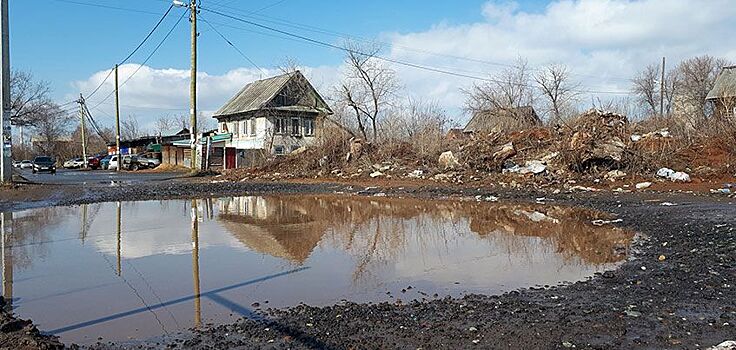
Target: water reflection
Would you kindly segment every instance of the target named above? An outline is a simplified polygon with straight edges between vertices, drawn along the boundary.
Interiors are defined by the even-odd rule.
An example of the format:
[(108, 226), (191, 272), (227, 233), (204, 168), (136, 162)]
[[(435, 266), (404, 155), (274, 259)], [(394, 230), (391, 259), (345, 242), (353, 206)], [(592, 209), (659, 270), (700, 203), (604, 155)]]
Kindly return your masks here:
[[(331, 196), (250, 196), (218, 199), (99, 204), (69, 208), (48, 208), (0, 215), (2, 236), (3, 295), (12, 299), (19, 315), (34, 319), (41, 329), (59, 334), (63, 340), (81, 343), (95, 342), (99, 335), (108, 340), (151, 337), (212, 322), (229, 322), (240, 316), (255, 317), (252, 305), (283, 307), (303, 302), (322, 306), (346, 299), (360, 302), (420, 298), (433, 294), (457, 296), (467, 292), (497, 293), (523, 287), (579, 280), (622, 261), (633, 235), (618, 228), (593, 226), (590, 221), (608, 217), (593, 211), (554, 206)], [(399, 292), (410, 285), (414, 287), (411, 292)]]

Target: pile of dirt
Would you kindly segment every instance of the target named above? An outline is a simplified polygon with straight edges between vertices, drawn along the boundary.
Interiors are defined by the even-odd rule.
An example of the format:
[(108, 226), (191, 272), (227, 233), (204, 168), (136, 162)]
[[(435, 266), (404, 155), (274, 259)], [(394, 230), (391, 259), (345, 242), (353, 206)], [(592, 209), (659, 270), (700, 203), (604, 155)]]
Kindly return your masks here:
[(64, 345), (59, 341), (57, 337), (42, 334), (31, 321), (16, 318), (12, 313), (5, 310), (6, 304), (4, 298), (0, 297), (0, 348), (4, 349), (27, 350), (47, 350), (64, 349)]

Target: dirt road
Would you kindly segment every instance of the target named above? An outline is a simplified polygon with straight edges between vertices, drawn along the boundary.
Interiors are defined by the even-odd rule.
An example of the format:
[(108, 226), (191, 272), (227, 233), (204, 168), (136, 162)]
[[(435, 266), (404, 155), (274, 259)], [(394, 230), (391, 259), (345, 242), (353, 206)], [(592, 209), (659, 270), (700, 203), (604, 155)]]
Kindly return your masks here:
[[(623, 220), (619, 225), (635, 230), (643, 236), (633, 248), (632, 259), (617, 270), (598, 275), (590, 280), (570, 285), (517, 291), (498, 296), (471, 295), (464, 298), (361, 305), (347, 302), (324, 308), (301, 306), (285, 310), (268, 310), (265, 314), (267, 321), (244, 320), (235, 324), (215, 326), (175, 337), (142, 344), (101, 344), (90, 347), (98, 349), (130, 347), (205, 349), (238, 348), (326, 348), (330, 349), (425, 348), (553, 349), (558, 348), (622, 349), (705, 348), (736, 338), (736, 207), (726, 198), (666, 193), (616, 194), (609, 192), (551, 194), (424, 186), (418, 187), (370, 188), (340, 184), (245, 183), (212, 183), (172, 182), (75, 190), (74, 196), (56, 194), (29, 205), (62, 205), (117, 200), (134, 200), (270, 193), (342, 193), (368, 196), (380, 193), (390, 196), (443, 197), (489, 195), (515, 201), (534, 201), (543, 196), (549, 202), (589, 207), (613, 213)], [(11, 210), (28, 207), (28, 203), (4, 199), (0, 207)]]

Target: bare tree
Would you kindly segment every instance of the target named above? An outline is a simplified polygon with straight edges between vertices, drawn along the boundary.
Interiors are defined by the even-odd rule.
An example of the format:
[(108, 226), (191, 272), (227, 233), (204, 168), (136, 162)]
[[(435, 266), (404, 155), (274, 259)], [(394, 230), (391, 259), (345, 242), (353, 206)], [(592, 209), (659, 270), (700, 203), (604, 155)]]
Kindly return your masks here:
[(660, 90), (661, 89), (660, 82), (661, 67), (656, 64), (649, 64), (631, 80), (633, 87), (633, 91), (637, 98), (637, 102), (644, 110), (646, 115), (659, 115), (660, 95), (661, 97)]
[(352, 109), (360, 132), (364, 139), (368, 139), (367, 128), (370, 124), (372, 141), (376, 142), (378, 135), (378, 125), (379, 121), (393, 103), (396, 93), (400, 87), (394, 71), (378, 62), (376, 58), (380, 50), (379, 46), (361, 47), (355, 45), (347, 44), (345, 49), (348, 53), (346, 59), (348, 70), (341, 87), (338, 92), (341, 101)]
[(34, 118), (33, 127), (40, 141), (37, 145), (44, 154), (56, 156), (60, 154), (60, 148), (58, 143), (63, 136), (68, 135), (71, 126), (75, 116), (65, 112), (59, 105), (52, 103), (44, 104), (42, 108), (37, 111)]
[[(636, 102), (644, 110), (644, 114), (651, 116), (660, 114), (660, 104), (662, 96), (661, 76), (662, 72), (662, 67), (658, 64), (650, 64), (637, 74), (631, 81), (633, 86), (632, 90), (636, 96)], [(672, 108), (672, 104), (678, 83), (677, 70), (671, 70), (665, 74), (664, 89), (664, 114), (669, 115)]]
[(681, 62), (677, 69), (678, 79), (678, 91), (677, 95), (681, 103), (685, 105), (690, 119), (694, 126), (699, 124), (712, 114), (712, 109), (706, 101), (706, 97), (713, 87), (718, 76), (722, 68), (730, 64), (727, 60), (706, 55), (702, 56), (696, 57)]
[(570, 109), (578, 96), (576, 90), (580, 85), (571, 81), (569, 69), (565, 65), (553, 64), (543, 68), (533, 77), (541, 91), (546, 103), (547, 112), (551, 117), (552, 123), (559, 123), (564, 121), (563, 115), (565, 111)]
[(165, 115), (167, 116), (162, 116), (157, 119), (155, 123), (155, 131), (156, 135), (160, 136), (168, 133), (175, 129), (179, 126), (179, 121), (175, 116), (169, 115)]
[(534, 97), (533, 86), (531, 80), (531, 75), (529, 71), (528, 62), (522, 59), (518, 59), (515, 66), (503, 70), (497, 74), (491, 76), (486, 83), (476, 84), (469, 90), (464, 91), (467, 97), (465, 106), (466, 110), (474, 114), (478, 112), (483, 112), (491, 110), (499, 110), (512, 112), (520, 107), (531, 106), (534, 101)]
[(48, 82), (38, 81), (34, 81), (32, 73), (15, 70), (11, 72), (10, 86), (11, 94), (11, 120), (14, 125), (23, 126), (33, 125), (36, 118), (44, 118), (52, 106), (49, 99), (50, 88)]
[(293, 73), (299, 70), (300, 70), (301, 65), (297, 59), (293, 57), (290, 57), (286, 56), (279, 65), (278, 68), (283, 74), (288, 74)]
[(122, 140), (129, 140), (138, 138), (144, 136), (144, 133), (139, 124), (137, 119), (135, 115), (130, 115), (128, 118), (121, 121), (120, 130)]

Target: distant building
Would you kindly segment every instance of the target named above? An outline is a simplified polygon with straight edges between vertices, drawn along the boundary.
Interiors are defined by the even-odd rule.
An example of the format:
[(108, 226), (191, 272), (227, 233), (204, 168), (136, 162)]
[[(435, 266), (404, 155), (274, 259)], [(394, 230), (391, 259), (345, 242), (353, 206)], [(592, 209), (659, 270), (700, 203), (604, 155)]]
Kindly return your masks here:
[(716, 80), (713, 88), (709, 93), (706, 98), (707, 101), (713, 104), (714, 110), (714, 116), (718, 117), (723, 116), (736, 116), (736, 66), (731, 66), (727, 67), (724, 67)]
[(490, 110), (476, 111), (463, 130), (466, 134), (481, 133), (489, 133), (493, 131), (512, 131), (530, 128), (538, 126), (542, 124), (541, 120), (531, 105), (513, 108), (498, 108)]
[(227, 136), (212, 137), (211, 152), (224, 154), (224, 167), (228, 169), (251, 166), (271, 155), (280, 155), (287, 154), (312, 143), (319, 134), (326, 116), (333, 114), (329, 106), (300, 71), (290, 73), (258, 81), (248, 84), (215, 113), (213, 117), (218, 121), (218, 134)]

